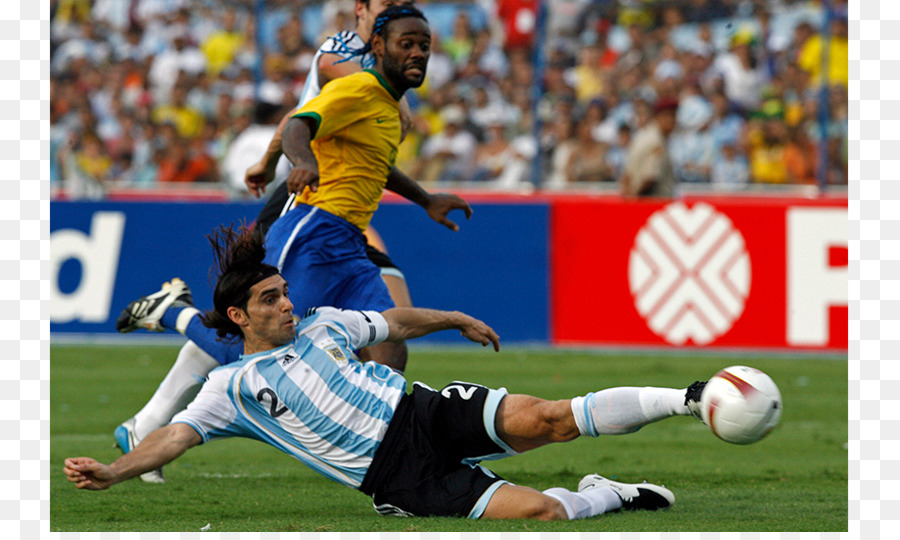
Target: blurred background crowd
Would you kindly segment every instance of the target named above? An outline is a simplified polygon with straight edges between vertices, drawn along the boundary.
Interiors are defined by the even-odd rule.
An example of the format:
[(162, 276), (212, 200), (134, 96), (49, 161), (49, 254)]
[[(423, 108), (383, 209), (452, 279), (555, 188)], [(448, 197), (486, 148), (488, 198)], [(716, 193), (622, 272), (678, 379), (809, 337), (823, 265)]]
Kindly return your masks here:
[[(697, 188), (740, 190), (762, 185), (842, 186), (847, 183), (848, 129), (848, 26), (845, 0), (475, 0), (467, 2), (417, 2), (431, 22), (435, 37), (425, 85), (408, 95), (414, 114), (413, 127), (401, 146), (397, 166), (421, 182), (509, 189), (566, 189), (574, 186), (618, 190), (635, 147), (646, 143), (644, 133), (663, 111), (674, 112), (674, 124), (662, 130), (665, 158), (677, 190)], [(55, 196), (102, 198), (114, 188), (153, 189), (192, 185), (242, 194), (243, 170), (259, 158), (280, 118), (296, 105), (315, 51), (329, 34), (355, 27), (353, 0), (51, 0), (51, 180)]]

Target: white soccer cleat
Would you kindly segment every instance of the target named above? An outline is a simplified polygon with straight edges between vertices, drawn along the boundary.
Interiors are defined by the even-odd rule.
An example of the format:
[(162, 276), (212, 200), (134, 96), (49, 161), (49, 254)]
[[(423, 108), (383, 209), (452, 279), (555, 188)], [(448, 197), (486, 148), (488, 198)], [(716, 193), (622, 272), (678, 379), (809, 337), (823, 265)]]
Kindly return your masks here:
[(127, 333), (142, 328), (150, 331), (159, 332), (166, 331), (160, 322), (163, 315), (168, 308), (174, 306), (188, 307), (193, 305), (191, 293), (187, 285), (180, 278), (173, 278), (172, 280), (163, 284), (160, 291), (133, 301), (122, 311), (116, 322), (116, 329), (121, 333)]
[(578, 492), (581, 492), (606, 486), (616, 492), (623, 502), (623, 508), (627, 510), (636, 510), (640, 509), (655, 510), (669, 507), (674, 504), (675, 498), (674, 494), (667, 488), (645, 482), (638, 484), (627, 484), (610, 480), (597, 474), (589, 474), (580, 481), (578, 487)]
[[(115, 446), (119, 448), (126, 454), (130, 452), (139, 444), (141, 440), (136, 434), (135, 429), (136, 420), (133, 416), (115, 429), (114, 436), (116, 442)], [(165, 483), (161, 468), (155, 470), (144, 473), (140, 475), (140, 479), (145, 482), (152, 483)]]

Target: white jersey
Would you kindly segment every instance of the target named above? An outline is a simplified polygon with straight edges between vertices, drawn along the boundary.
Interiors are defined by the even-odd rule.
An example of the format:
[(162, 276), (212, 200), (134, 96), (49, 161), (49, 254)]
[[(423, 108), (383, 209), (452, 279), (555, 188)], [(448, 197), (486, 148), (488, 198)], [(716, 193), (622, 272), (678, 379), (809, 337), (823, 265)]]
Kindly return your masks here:
[[(352, 31), (343, 31), (327, 38), (315, 54), (296, 108), (298, 109), (315, 97), (321, 92), (321, 86), (319, 80), (318, 66), (320, 58), (323, 54), (332, 54), (340, 56), (342, 61), (353, 62), (360, 65), (362, 69), (368, 69), (374, 66), (375, 58), (371, 52), (360, 55), (355, 53), (364, 47), (365, 43), (357, 33)], [(286, 178), (292, 167), (288, 158), (282, 155), (277, 165), (275, 179), (276, 184), (282, 181)]]
[(311, 67), (306, 79), (297, 108), (301, 107), (313, 98), (319, 95), (321, 88), (319, 81), (318, 66), (320, 58), (323, 54), (334, 54), (341, 57), (343, 61), (353, 62), (360, 65), (362, 69), (368, 69), (374, 66), (375, 60), (371, 52), (360, 55), (355, 53), (364, 47), (365, 43), (357, 33), (352, 31), (342, 31), (326, 39), (314, 56)]
[(346, 311), (333, 308), (317, 308), (298, 323), (295, 338), (291, 343), (276, 349), (244, 356), (239, 361), (215, 368), (192, 403), (173, 418), (172, 422), (189, 424), (205, 441), (235, 436), (251, 438), (266, 442), (301, 461), (317, 472), (347, 486), (359, 488), (406, 388), (406, 380), (401, 374), (383, 365), (372, 362), (361, 363), (352, 351), (386, 340), (389, 331), (387, 321), (376, 311)]

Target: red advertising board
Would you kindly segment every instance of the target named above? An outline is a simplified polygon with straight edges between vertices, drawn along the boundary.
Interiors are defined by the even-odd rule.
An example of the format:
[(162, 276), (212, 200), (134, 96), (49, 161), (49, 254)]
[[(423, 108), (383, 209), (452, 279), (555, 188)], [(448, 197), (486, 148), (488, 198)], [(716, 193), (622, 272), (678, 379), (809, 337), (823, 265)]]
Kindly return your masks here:
[(559, 198), (551, 202), (550, 292), (552, 342), (567, 345), (587, 344), (767, 348), (847, 349), (847, 199), (825, 199), (821, 200), (723, 197), (660, 202), (632, 201), (610, 198)]

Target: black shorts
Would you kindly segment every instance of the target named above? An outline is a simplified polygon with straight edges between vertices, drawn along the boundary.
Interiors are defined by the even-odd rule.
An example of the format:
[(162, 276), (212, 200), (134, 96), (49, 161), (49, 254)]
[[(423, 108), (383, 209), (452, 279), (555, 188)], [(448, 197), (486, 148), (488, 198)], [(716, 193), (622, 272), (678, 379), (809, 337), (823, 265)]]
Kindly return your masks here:
[[(254, 225), (261, 230), (265, 235), (273, 222), (280, 217), (282, 210), (287, 202), (289, 193), (287, 187), (286, 182), (281, 182), (272, 192), (269, 198), (258, 215)], [(403, 278), (403, 274), (386, 253), (383, 252), (367, 243), (366, 250), (367, 257), (378, 267), (385, 273)]]
[(506, 393), (505, 389), (495, 390), (471, 383), (453, 382), (439, 392), (417, 382), (412, 393), (403, 397), (360, 489), (373, 498), (376, 511), (383, 514), (425, 516), (480, 517), (495, 490), (507, 482), (477, 463), (485, 459), (495, 459), (515, 454), (496, 434), (493, 427), (497, 408)]

